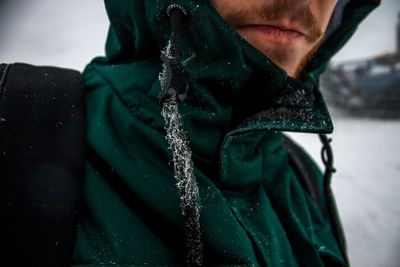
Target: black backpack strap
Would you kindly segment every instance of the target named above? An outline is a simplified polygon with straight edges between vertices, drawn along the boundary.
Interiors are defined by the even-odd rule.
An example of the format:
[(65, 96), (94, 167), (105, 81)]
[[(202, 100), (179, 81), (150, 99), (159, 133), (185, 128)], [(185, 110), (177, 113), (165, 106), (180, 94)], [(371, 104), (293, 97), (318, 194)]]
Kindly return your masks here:
[(82, 200), (82, 184), (84, 171), (85, 113), (84, 84), (81, 74), (75, 71), (52, 67), (37, 67), (25, 64), (15, 64), (9, 65), (1, 64), (0, 69), (0, 210), (0, 255), (5, 266), (69, 266), (76, 235), (76, 226)]

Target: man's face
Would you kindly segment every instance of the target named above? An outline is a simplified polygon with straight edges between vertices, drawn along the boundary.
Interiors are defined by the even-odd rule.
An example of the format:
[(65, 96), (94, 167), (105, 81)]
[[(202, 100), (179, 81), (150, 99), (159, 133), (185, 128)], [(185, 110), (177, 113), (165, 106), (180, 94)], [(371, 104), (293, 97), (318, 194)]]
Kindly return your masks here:
[(211, 0), (211, 2), (220, 14), (231, 26), (231, 27), (249, 43), (268, 57), (276, 64), (288, 72), (288, 76), (297, 77), (302, 68), (319, 46), (322, 40), (331, 16), (338, 0)]

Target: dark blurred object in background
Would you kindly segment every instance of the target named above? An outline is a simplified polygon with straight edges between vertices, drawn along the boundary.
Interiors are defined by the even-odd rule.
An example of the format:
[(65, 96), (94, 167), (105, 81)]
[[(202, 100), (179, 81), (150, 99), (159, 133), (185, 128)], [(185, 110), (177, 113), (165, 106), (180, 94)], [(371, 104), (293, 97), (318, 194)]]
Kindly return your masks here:
[(380, 55), (370, 59), (346, 61), (339, 64), (330, 65), (321, 80), (321, 86), (328, 102), (333, 105), (355, 115), (384, 118), (400, 118), (400, 12), (399, 14), (396, 36), (397, 34), (397, 51), (391, 53)]

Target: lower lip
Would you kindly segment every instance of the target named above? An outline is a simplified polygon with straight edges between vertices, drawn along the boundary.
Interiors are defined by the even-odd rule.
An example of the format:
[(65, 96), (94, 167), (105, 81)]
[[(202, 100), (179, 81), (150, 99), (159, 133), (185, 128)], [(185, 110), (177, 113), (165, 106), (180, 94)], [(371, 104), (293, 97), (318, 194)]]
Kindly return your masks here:
[(281, 28), (273, 26), (261, 25), (251, 25), (247, 26), (243, 26), (238, 29), (239, 31), (240, 29), (251, 32), (258, 35), (262, 38), (269, 39), (267, 40), (275, 42), (280, 43), (288, 43), (296, 41), (302, 38), (303, 36), (302, 34), (296, 31), (289, 30), (285, 30)]

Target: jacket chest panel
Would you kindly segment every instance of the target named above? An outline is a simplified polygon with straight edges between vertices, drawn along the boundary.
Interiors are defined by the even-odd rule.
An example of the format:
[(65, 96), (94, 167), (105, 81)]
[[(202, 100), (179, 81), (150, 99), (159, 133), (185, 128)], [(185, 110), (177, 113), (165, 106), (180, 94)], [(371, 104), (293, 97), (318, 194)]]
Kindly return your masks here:
[(270, 179), (280, 176), (288, 170), (289, 166), (286, 151), (282, 145), (280, 133), (270, 133), (266, 131), (255, 131), (236, 135), (227, 136), (221, 149), (220, 156), (219, 176), (221, 185), (228, 188), (244, 188), (254, 183), (266, 182)]

